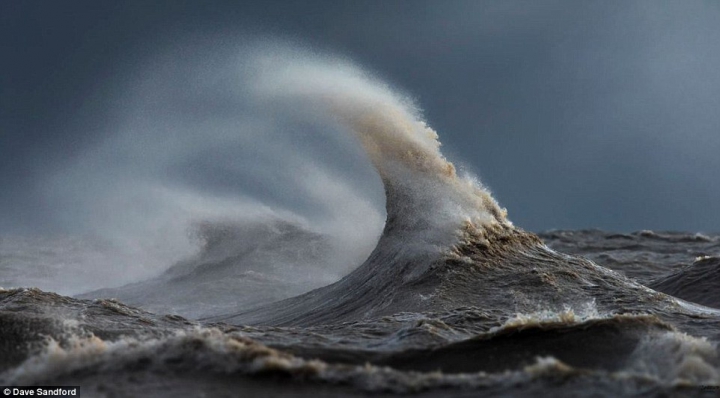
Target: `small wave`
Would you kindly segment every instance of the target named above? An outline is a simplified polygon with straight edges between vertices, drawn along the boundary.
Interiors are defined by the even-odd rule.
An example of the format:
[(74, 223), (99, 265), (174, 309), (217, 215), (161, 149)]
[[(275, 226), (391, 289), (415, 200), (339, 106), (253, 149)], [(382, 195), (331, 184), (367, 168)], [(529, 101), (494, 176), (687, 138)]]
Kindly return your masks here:
[(249, 308), (294, 296), (333, 282), (339, 278), (335, 264), (341, 255), (333, 252), (334, 246), (329, 237), (301, 225), (284, 220), (266, 219), (254, 222), (204, 221), (197, 224), (193, 230), (193, 238), (199, 242), (200, 252), (174, 265), (158, 277), (118, 288), (102, 289), (77, 296), (87, 298), (113, 297), (131, 305), (139, 306), (158, 313), (173, 313), (192, 318), (226, 313), (241, 308)]
[(668, 276), (658, 279), (648, 285), (654, 289), (679, 298), (699, 304), (715, 308), (720, 308), (720, 258), (703, 256), (699, 258), (690, 265), (679, 271)]

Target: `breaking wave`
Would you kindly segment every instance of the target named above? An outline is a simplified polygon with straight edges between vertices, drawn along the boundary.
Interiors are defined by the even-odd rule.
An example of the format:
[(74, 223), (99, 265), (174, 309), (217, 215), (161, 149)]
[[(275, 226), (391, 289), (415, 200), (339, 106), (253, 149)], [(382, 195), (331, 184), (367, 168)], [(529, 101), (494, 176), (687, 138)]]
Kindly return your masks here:
[[(329, 395), (356, 394), (356, 390), (407, 393), (426, 391), (440, 396), (450, 389), (484, 389), (500, 395), (533, 395), (550, 390), (567, 395), (665, 394), (720, 383), (720, 312), (684, 289), (692, 274), (717, 268), (707, 260), (647, 287), (646, 274), (612, 270), (585, 258), (565, 254), (548, 247), (540, 238), (513, 225), (485, 186), (472, 176), (461, 176), (441, 152), (437, 133), (428, 126), (414, 102), (345, 59), (290, 48), (287, 44), (263, 42), (231, 51), (201, 50), (187, 61), (170, 54), (160, 60), (127, 99), (131, 105), (121, 131), (54, 177), (47, 187), (58, 203), (58, 218), (82, 233), (94, 232), (130, 252), (115, 274), (131, 276), (111, 283), (97, 282), (73, 298), (34, 289), (0, 289), (0, 382), (24, 384), (77, 382), (99, 394), (111, 385), (130, 396), (148, 387), (157, 395), (211, 391), (305, 395), (321, 390)], [(370, 162), (376, 174), (370, 176), (330, 167), (352, 159)], [(366, 191), (376, 183), (384, 190), (385, 212)], [(648, 232), (619, 237), (643, 243), (658, 240)], [(715, 244), (709, 236), (686, 244)], [(283, 377), (292, 387), (271, 382)], [(305, 139), (321, 149), (302, 147)], [(567, 244), (570, 235), (555, 233), (560, 238)]]

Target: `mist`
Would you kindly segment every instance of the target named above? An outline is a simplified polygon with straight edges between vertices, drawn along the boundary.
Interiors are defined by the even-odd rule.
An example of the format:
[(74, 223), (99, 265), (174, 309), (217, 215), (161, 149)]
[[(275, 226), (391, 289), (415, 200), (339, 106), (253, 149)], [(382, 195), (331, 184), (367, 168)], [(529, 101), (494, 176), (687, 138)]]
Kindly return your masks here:
[[(380, 180), (356, 137), (328, 114), (302, 105), (314, 95), (301, 95), (288, 102), (279, 90), (270, 95), (268, 89), (287, 69), (286, 64), (313, 69), (312, 51), (277, 40), (238, 36), (230, 45), (207, 39), (177, 46), (129, 67), (112, 92), (115, 107), (107, 111), (114, 122), (98, 133), (102, 138), (38, 180), (36, 189), (52, 212), (36, 226), (34, 236), (56, 235), (88, 242), (84, 255), (74, 252), (68, 263), (84, 276), (61, 277), (54, 280), (38, 277), (35, 283), (64, 292), (77, 293), (103, 287), (111, 287), (155, 277), (174, 264), (198, 254), (206, 240), (192, 239), (209, 232), (198, 232), (198, 227), (216, 224), (245, 232), (236, 239), (254, 240), (252, 226), (278, 223), (295, 225), (304, 230), (328, 237), (329, 254), (316, 264), (305, 264), (303, 274), (314, 267), (315, 274), (295, 277), (314, 281), (313, 286), (338, 279), (363, 261), (375, 245), (385, 220), (384, 193)], [(340, 84), (363, 72), (346, 61), (345, 71), (333, 79)], [(264, 65), (265, 81), (258, 81), (258, 61), (274, 53), (273, 64)], [(225, 257), (237, 256), (244, 244), (236, 242), (237, 248), (228, 247)], [(328, 68), (343, 59), (326, 56)], [(301, 74), (293, 73), (288, 83), (303, 80)], [(73, 123), (80, 128), (88, 122), (81, 118)], [(54, 251), (53, 263), (64, 255)], [(267, 270), (282, 265), (266, 264)]]

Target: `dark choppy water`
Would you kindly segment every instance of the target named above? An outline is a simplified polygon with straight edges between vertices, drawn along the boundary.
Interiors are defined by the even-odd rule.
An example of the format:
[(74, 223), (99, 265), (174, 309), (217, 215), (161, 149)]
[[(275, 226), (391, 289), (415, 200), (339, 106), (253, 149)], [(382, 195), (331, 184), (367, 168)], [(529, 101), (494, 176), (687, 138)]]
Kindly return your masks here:
[[(720, 359), (716, 342), (720, 340), (720, 315), (715, 278), (719, 237), (693, 234), (643, 232), (624, 235), (593, 231), (552, 231), (540, 235), (551, 250), (520, 230), (498, 230), (481, 238), (471, 232), (451, 251), (429, 261), (423, 273), (413, 275), (401, 267), (374, 269), (373, 258), (340, 282), (307, 294), (258, 309), (201, 320), (151, 313), (108, 299), (81, 300), (35, 289), (16, 289), (0, 291), (0, 353), (3, 384), (79, 384), (88, 396), (122, 395), (222, 395), (343, 396), (412, 394), (418, 396), (536, 395), (601, 396), (713, 395), (717, 390), (702, 390), (703, 386), (720, 384)], [(645, 287), (647, 285), (707, 305), (698, 306)], [(593, 259), (607, 269), (579, 257), (560, 254), (560, 250)]]

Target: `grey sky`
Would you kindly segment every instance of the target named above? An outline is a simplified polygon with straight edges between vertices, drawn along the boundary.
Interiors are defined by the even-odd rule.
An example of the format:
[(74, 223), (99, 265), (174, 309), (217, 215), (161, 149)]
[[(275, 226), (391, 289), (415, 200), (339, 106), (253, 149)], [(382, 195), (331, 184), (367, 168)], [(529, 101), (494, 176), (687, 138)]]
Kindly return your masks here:
[(27, 225), (38, 226), (52, 209), (37, 198), (33, 185), (44, 173), (69, 162), (102, 138), (96, 134), (113, 121), (108, 109), (118, 106), (111, 87), (121, 83), (125, 64), (173, 44), (175, 32), (227, 31), (229, 40), (235, 32), (288, 36), (320, 48), (345, 55), (416, 98), (431, 126), (439, 132), (446, 156), (481, 176), (516, 224), (531, 230), (598, 227), (613, 230), (659, 229), (720, 231), (720, 183), (716, 180), (720, 166), (720, 3), (713, 1), (428, 1), (306, 1), (92, 1), (2, 1), (0, 10), (0, 229), (10, 230)]

